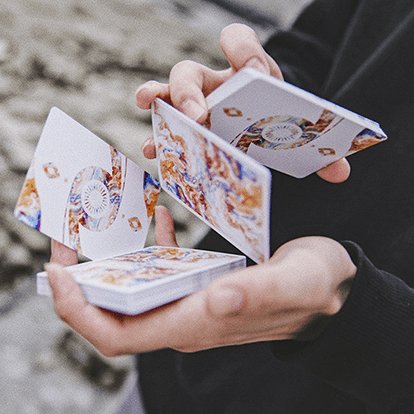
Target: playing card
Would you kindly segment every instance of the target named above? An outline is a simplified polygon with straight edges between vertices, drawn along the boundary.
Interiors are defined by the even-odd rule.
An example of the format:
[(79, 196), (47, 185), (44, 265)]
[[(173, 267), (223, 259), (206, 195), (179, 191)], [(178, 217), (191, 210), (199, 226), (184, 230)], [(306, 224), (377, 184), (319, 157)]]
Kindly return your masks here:
[(315, 172), (335, 161), (383, 141), (387, 138), (378, 124), (372, 121), (283, 81), (251, 69), (243, 69), (211, 94), (207, 99), (209, 107), (209, 117), (207, 125), (211, 131), (262, 164), (281, 172), (300, 178)]
[(267, 169), (254, 160), (225, 141), (157, 98), (152, 108), (154, 138), (156, 143), (160, 182), (163, 189), (207, 224), (253, 260), (259, 263), (269, 259), (269, 223), (271, 175)]
[[(181, 248), (152, 246), (133, 253), (104, 260), (89, 262), (65, 268), (80, 285), (88, 301), (92, 303), (107, 309), (127, 314), (137, 314), (177, 299), (203, 288), (213, 280), (227, 272), (245, 267), (245, 257), (241, 256), (198, 250)], [(38, 293), (50, 295), (46, 271), (37, 274)]]
[(98, 259), (135, 251), (144, 246), (150, 222), (159, 192), (159, 184), (155, 179), (117, 150), (106, 143), (57, 108), (52, 108), (42, 133), (15, 210), (15, 215), (18, 219), (56, 240), (92, 259)]

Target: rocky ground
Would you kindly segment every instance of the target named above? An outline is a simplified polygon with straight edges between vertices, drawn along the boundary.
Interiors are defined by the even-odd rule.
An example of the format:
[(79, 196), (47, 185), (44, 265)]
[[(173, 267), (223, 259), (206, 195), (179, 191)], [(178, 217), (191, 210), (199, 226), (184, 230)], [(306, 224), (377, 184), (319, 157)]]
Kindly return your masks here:
[[(134, 91), (138, 85), (150, 79), (166, 80), (171, 66), (183, 59), (193, 59), (216, 68), (224, 67), (225, 63), (217, 45), (220, 29), (232, 21), (243, 21), (245, 13), (251, 20), (255, 10), (259, 17), (252, 24), (257, 26), (260, 35), (264, 37), (274, 21), (285, 26), (305, 1), (234, 1), (102, 0), (98, 1), (0, 0), (0, 177), (2, 184), (0, 204), (0, 363), (0, 411), (7, 413), (113, 413), (134, 380), (131, 358), (103, 359), (58, 321), (47, 298), (36, 297), (34, 279), (29, 276), (41, 269), (48, 256), (48, 239), (15, 221), (12, 214), (25, 173), (30, 163), (37, 140), (50, 107), (57, 106), (139, 163), (154, 172), (154, 165), (140, 157), (140, 144), (150, 133), (150, 119), (148, 113), (137, 110), (134, 104)], [(205, 230), (204, 226), (189, 217), (181, 207), (165, 198), (163, 202), (170, 206), (177, 221), (178, 239), (191, 245), (201, 238)]]

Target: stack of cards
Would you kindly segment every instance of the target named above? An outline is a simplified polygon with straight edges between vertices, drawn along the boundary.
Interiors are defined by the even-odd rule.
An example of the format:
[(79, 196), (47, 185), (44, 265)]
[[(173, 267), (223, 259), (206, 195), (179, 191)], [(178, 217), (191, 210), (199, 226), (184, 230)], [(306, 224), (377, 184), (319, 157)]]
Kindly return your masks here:
[[(304, 177), (343, 157), (387, 139), (378, 124), (337, 106), (298, 88), (250, 69), (238, 73), (208, 97), (209, 118), (203, 127), (157, 98), (152, 107), (153, 130), (156, 146), (160, 183), (137, 165), (55, 107), (50, 112), (15, 210), (16, 217), (39, 231), (94, 260), (107, 259), (69, 267), (90, 302), (114, 311), (130, 314), (139, 313), (179, 298), (204, 287), (213, 279), (231, 270), (245, 266), (245, 257), (219, 253), (176, 248), (144, 247), (149, 225), (161, 188), (254, 261), (261, 264), (269, 258), (269, 231), (271, 176), (267, 166), (298, 178)], [(38, 292), (49, 294), (46, 274), (41, 272), (38, 276)]]
[[(129, 314), (140, 313), (179, 298), (204, 287), (212, 280), (228, 271), (245, 266), (245, 257), (186, 249), (154, 247), (143, 249), (160, 189), (158, 180), (57, 108), (52, 108), (45, 125), (15, 209), (16, 218), (93, 260), (87, 263), (68, 267), (68, 271), (73, 274), (90, 302), (113, 311)], [(39, 294), (50, 294), (46, 274), (42, 272), (37, 275), (38, 290)]]
[[(241, 256), (189, 249), (153, 246), (141, 250), (137, 252), (99, 261), (92, 261), (66, 268), (81, 286), (87, 300), (101, 307), (125, 314), (134, 315), (175, 300), (206, 287), (210, 282), (227, 272), (245, 267), (245, 258)], [(38, 293), (50, 295), (46, 272), (38, 273)]]

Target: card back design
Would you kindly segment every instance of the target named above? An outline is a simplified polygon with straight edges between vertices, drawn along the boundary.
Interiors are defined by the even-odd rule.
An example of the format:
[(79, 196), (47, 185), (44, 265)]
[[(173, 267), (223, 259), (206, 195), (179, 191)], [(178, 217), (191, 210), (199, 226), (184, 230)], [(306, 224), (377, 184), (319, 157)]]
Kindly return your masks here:
[(81, 265), (73, 266), (71, 272), (79, 282), (90, 283), (106, 288), (110, 290), (114, 287), (119, 287), (131, 292), (135, 288), (153, 281), (180, 274), (190, 271), (194, 271), (203, 272), (210, 267), (224, 264), (236, 258), (241, 260), (241, 256), (236, 256), (206, 251), (171, 247), (164, 247), (152, 246), (136, 252), (100, 261), (86, 263)]
[(102, 232), (112, 225), (117, 217), (121, 203), (125, 183), (125, 179), (127, 167), (127, 159), (123, 156), (115, 149), (109, 146), (111, 158), (111, 172), (97, 166), (90, 166), (83, 169), (76, 175), (73, 181), (69, 195), (65, 215), (63, 235), (64, 234), (63, 242), (81, 252), (81, 248), (79, 230), (80, 225), (91, 231), (98, 232)]
[(285, 82), (250, 69), (244, 69), (236, 74), (207, 97), (209, 108), (209, 129), (216, 134), (262, 164), (276, 170), (301, 179), (323, 168), (339, 159), (350, 155), (386, 140), (387, 136), (377, 123)]
[(333, 128), (344, 119), (327, 110), (324, 109), (319, 119), (314, 123), (304, 118), (300, 118), (292, 116), (283, 116), (277, 115), (262, 119), (254, 123), (248, 127), (234, 139), (231, 143), (241, 150), (247, 153), (250, 145), (255, 145), (265, 149), (278, 150), (286, 150), (296, 148), (312, 142)]
[(17, 206), (15, 211), (15, 215), (18, 219), (36, 230), (40, 230), (41, 220), (41, 213), (40, 198), (38, 192), (34, 175), (34, 162), (32, 162), (23, 185), (20, 195), (17, 202)]
[(386, 138), (373, 131), (369, 129), (365, 129), (359, 133), (353, 140), (351, 146), (347, 152), (346, 156), (351, 155), (358, 152), (377, 144), (385, 140)]
[(159, 192), (159, 183), (152, 177), (120, 152), (103, 141), (57, 108), (52, 108), (44, 128), (15, 209), (15, 215), (19, 220), (92, 259), (98, 259), (135, 251), (143, 247)]
[(216, 231), (256, 262), (263, 262), (269, 258), (269, 218), (270, 172), (265, 168), (207, 130), (189, 119), (164, 102), (157, 100), (153, 106), (153, 125), (158, 157), (161, 187)]
[[(178, 299), (203, 288), (216, 279), (231, 271), (244, 268), (247, 260), (242, 256), (206, 251), (173, 247), (152, 246), (132, 253), (108, 259), (83, 263), (65, 268), (79, 284), (87, 300), (91, 303), (113, 311), (131, 315), (138, 314)], [(37, 289), (39, 294), (51, 295), (46, 272), (37, 273)]]

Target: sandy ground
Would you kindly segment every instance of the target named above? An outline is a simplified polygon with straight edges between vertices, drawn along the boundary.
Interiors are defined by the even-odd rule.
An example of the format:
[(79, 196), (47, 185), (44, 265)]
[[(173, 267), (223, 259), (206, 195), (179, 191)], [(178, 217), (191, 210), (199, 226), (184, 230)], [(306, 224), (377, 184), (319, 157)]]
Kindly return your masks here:
[[(36, 143), (50, 107), (57, 106), (154, 173), (154, 163), (143, 160), (140, 154), (140, 143), (150, 135), (150, 115), (134, 106), (134, 90), (148, 79), (166, 80), (171, 67), (180, 60), (193, 59), (215, 68), (224, 67), (225, 63), (217, 42), (221, 28), (232, 21), (243, 21), (239, 17), (203, 0), (189, 1), (102, 0), (98, 1), (0, 0), (0, 176), (2, 184), (0, 209), (0, 412), (21, 414), (52, 413), (114, 413), (134, 379), (132, 372), (132, 358), (104, 359), (68, 330), (56, 317), (48, 300), (35, 294), (34, 278), (28, 276), (41, 269), (48, 256), (48, 239), (14, 220), (12, 213), (26, 171), (30, 163)], [(270, 1), (250, 2), (239, 0), (238, 4), (254, 8), (286, 26), (304, 1)], [(182, 208), (165, 197), (163, 201), (170, 206), (177, 221), (178, 241), (183, 240), (187, 246), (195, 244), (205, 232), (205, 226), (190, 217)], [(258, 28), (261, 38), (268, 32)]]

